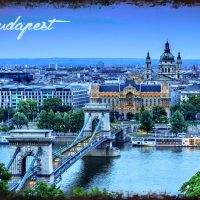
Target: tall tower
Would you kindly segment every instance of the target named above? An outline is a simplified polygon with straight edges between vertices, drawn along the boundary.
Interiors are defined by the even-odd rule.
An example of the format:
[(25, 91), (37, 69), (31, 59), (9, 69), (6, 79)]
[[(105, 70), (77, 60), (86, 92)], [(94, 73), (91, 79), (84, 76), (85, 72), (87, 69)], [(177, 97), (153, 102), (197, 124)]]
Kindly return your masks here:
[(145, 80), (152, 80), (152, 74), (151, 59), (149, 53), (149, 51), (148, 51), (145, 64)]
[(176, 65), (177, 63), (176, 72), (176, 78), (178, 79), (182, 79), (182, 61), (180, 53), (180, 50), (178, 53), (177, 60)]
[(172, 55), (170, 48), (168, 40), (165, 44), (165, 48), (163, 53), (160, 57), (159, 69), (158, 76), (161, 81), (170, 81), (177, 78), (176, 73), (176, 65), (175, 60), (173, 54)]

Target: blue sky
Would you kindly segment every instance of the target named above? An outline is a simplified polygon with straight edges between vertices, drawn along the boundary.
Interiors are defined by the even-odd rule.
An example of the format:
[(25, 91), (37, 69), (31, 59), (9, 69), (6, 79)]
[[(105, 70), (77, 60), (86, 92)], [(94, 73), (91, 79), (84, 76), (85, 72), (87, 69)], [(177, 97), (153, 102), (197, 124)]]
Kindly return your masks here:
[(168, 38), (172, 52), (176, 57), (178, 51), (181, 51), (182, 58), (189, 59), (196, 59), (200, 58), (200, 7), (174, 9), (169, 7), (143, 7), (141, 8), (129, 5), (116, 5), (102, 8), (96, 6), (87, 8), (75, 9), (76, 10), (66, 8), (58, 9), (48, 6), (44, 7), (32, 8), (17, 7), (11, 8), (1, 8), (0, 13), (0, 23), (7, 23), (15, 20), (18, 16), (22, 16), (21, 21), (25, 24), (28, 22), (40, 22), (49, 20), (55, 18), (59, 20), (70, 20), (70, 23), (56, 24), (54, 29), (48, 32), (36, 31), (29, 31), (25, 33), (21, 40), (16, 39), (19, 32), (15, 31), (0, 31), (0, 43), (1, 45), (0, 58), (44, 58), (55, 57), (78, 58), (88, 58), (92, 57), (103, 58), (144, 58), (148, 49), (152, 58), (159, 58), (163, 51), (164, 44)]

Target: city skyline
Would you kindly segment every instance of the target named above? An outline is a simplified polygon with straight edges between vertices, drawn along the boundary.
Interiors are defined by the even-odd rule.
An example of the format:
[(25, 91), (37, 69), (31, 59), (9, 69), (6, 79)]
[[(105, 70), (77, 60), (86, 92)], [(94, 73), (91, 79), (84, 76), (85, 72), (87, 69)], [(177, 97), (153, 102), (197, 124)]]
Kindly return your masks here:
[(135, 6), (127, 5), (117, 5), (100, 8), (96, 6), (87, 8), (71, 9), (64, 8), (58, 9), (49, 6), (34, 8), (15, 7), (13, 8), (9, 7), (1, 8), (0, 19), (0, 23), (7, 23), (15, 20), (18, 16), (22, 16), (23, 23), (31, 22), (35, 23), (43, 21), (47, 21), (55, 18), (59, 20), (69, 20), (71, 23), (63, 24), (56, 24), (54, 29), (48, 32), (39, 32), (30, 31), (25, 33), (19, 42), (16, 38), (18, 34), (16, 31), (0, 31), (0, 42), (3, 48), (0, 58), (91, 58), (145, 58), (148, 50), (152, 59), (158, 59), (163, 52), (166, 40), (169, 41), (172, 54), (176, 58), (180, 49), (182, 59), (199, 59), (198, 49), (200, 29), (200, 23), (197, 21), (200, 16), (199, 8), (194, 8), (184, 7), (177, 9), (166, 7), (144, 7), (140, 8)]

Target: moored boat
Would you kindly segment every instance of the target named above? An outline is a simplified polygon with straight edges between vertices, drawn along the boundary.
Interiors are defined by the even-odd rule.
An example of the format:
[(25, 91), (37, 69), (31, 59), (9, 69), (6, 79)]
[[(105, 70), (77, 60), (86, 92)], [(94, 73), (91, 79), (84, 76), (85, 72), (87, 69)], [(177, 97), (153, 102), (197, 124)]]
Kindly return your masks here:
[(7, 139), (5, 138), (8, 136), (4, 136), (0, 135), (0, 145), (8, 145), (9, 143)]
[(200, 147), (200, 138), (198, 137), (186, 137), (182, 138), (176, 137), (168, 137), (164, 138), (154, 137), (144, 137), (136, 138), (132, 137), (131, 140), (133, 146), (154, 146), (167, 147), (180, 146), (185, 146)]

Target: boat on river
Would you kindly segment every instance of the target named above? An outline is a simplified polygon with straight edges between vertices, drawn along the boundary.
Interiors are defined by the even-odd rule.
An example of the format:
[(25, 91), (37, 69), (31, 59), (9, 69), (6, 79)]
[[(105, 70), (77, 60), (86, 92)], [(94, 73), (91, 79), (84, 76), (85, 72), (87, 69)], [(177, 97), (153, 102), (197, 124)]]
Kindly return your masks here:
[(7, 139), (5, 138), (8, 136), (4, 135), (0, 135), (0, 145), (8, 145), (9, 143)]
[(133, 137), (132, 136), (131, 141), (134, 147), (135, 146), (150, 146), (167, 147), (173, 147), (177, 146), (184, 147), (200, 147), (200, 137), (186, 137), (182, 138), (176, 137), (141, 137), (135, 138), (137, 137)]

